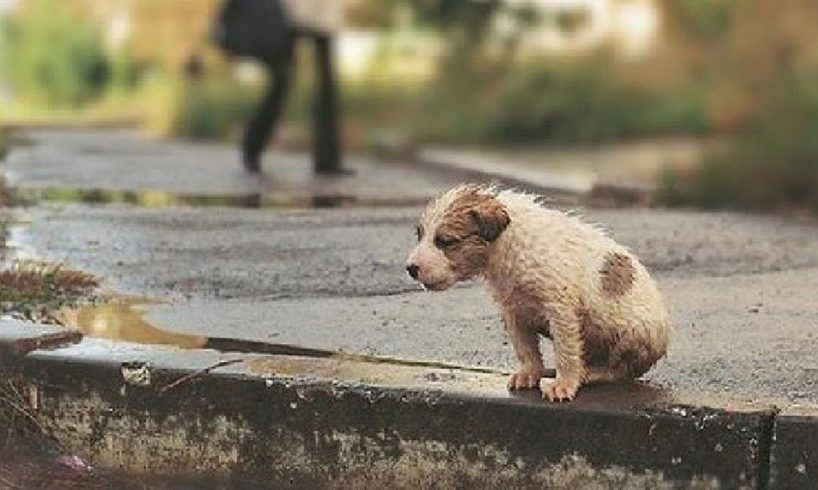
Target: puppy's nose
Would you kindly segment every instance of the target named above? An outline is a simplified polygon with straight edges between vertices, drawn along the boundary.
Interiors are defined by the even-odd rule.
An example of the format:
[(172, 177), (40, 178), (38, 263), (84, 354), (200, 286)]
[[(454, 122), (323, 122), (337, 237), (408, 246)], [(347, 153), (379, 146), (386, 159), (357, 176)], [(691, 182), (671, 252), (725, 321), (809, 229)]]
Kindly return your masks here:
[(410, 264), (406, 266), (406, 269), (408, 273), (413, 279), (417, 279), (419, 271), (419, 267), (414, 264)]

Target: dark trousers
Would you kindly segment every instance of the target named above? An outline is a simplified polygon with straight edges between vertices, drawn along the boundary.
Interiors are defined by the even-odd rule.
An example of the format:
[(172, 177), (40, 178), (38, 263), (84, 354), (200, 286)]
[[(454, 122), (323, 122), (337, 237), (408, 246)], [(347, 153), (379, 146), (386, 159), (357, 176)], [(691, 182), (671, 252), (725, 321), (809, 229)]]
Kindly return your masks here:
[[(313, 104), (313, 163), (315, 173), (336, 173), (341, 172), (337, 100), (333, 63), (331, 38), (327, 36), (310, 36), (315, 42), (316, 79), (315, 96)], [(247, 127), (242, 144), (243, 162), (247, 171), (256, 172), (260, 171), (260, 158), (269, 139), (279, 122), (286, 98), (291, 90), (294, 61), (293, 51), (291, 46), (287, 55), (277, 62), (267, 65), (268, 77), (268, 86), (260, 105)]]

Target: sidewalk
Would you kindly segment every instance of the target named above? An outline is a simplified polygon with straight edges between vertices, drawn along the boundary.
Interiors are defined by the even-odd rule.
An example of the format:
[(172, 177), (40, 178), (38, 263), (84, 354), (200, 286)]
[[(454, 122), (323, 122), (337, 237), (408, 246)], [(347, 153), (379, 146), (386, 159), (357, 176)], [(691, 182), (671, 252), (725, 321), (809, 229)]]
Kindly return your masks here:
[[(249, 175), (241, 170), (238, 150), (232, 146), (209, 144), (187, 145), (150, 138), (135, 131), (73, 130), (53, 130), (22, 132), (22, 140), (29, 139), (34, 146), (20, 146), (9, 156), (6, 173), (7, 186), (18, 187), (32, 198), (97, 201), (130, 201), (148, 206), (179, 204), (210, 205), (302, 207), (324, 198), (327, 205), (417, 205), (457, 181), (439, 174), (429, 175), (410, 166), (398, 164), (384, 164), (363, 159), (346, 162), (354, 174), (341, 178), (313, 178), (311, 166), (303, 155), (282, 154), (268, 155), (264, 164), (265, 173), (260, 176)], [(252, 196), (264, 202), (241, 201)]]
[[(64, 398), (46, 390), (42, 396), (53, 402), (42, 416), (69, 416), (92, 396), (111, 406), (143, 407), (149, 420), (167, 411), (149, 390), (118, 399), (127, 363), (150, 363), (161, 373), (193, 372), (225, 357), (240, 356), (243, 364), (199, 374), (190, 395), (209, 407), (208, 391), (229, 382), (237, 400), (254, 399), (266, 385), (284, 398), (263, 397), (284, 428), (269, 420), (230, 429), (251, 435), (289, 428), (324, 421), (319, 432), (334, 446), (332, 472), (352, 471), (349, 447), (369, 447), (370, 464), (388, 464), (403, 454), (429, 465), (485, 476), (487, 460), (511, 472), (516, 457), (527, 463), (503, 480), (534, 486), (559, 469), (589, 472), (608, 482), (634, 475), (659, 475), (654, 482), (733, 486), (764, 486), (771, 474), (781, 489), (792, 483), (818, 482), (818, 470), (808, 464), (818, 451), (810, 435), (818, 409), (814, 291), (818, 286), (818, 229), (812, 224), (751, 215), (646, 209), (585, 210), (589, 219), (601, 223), (646, 261), (669, 300), (676, 329), (669, 357), (647, 376), (645, 385), (585, 389), (577, 402), (555, 408), (535, 399), (520, 400), (505, 393), (501, 374), (516, 365), (494, 308), (480, 288), (470, 284), (442, 294), (421, 293), (402, 271), (403, 258), (413, 243), (413, 226), (423, 201), (466, 176), (457, 170), (351, 161), (358, 174), (338, 181), (310, 180), (306, 158), (270, 154), (261, 180), (240, 173), (232, 148), (150, 141), (128, 133), (38, 131), (27, 133), (34, 145), (15, 149), (6, 165), (10, 180), (23, 194), (41, 199), (24, 211), (27, 224), (12, 227), (9, 241), (19, 255), (64, 262), (104, 277), (108, 289), (147, 300), (74, 312), (73, 323), (88, 336), (76, 345), (25, 355), (29, 382), (64, 385)], [(293, 377), (311, 382), (321, 394), (308, 399), (311, 417), (288, 411), (288, 399), (300, 406), (298, 388), (287, 384)], [(372, 432), (355, 439), (364, 425), (335, 426), (326, 421), (361, 409), (374, 419)], [(444, 414), (467, 418), (432, 436), (412, 425)], [(641, 447), (655, 417), (673, 426), (643, 452)], [(90, 384), (82, 388), (59, 376), (60, 369), (73, 363)], [(599, 428), (628, 442), (618, 450), (598, 446)], [(268, 356), (290, 345), (311, 349), (311, 355)], [(307, 444), (295, 475), (322, 453)], [(564, 426), (549, 442), (520, 438), (529, 431), (548, 434)], [(250, 405), (231, 405), (227, 420), (247, 416)], [(234, 466), (207, 463), (208, 472), (238, 472)], [(262, 437), (247, 447), (273, 457)], [(405, 439), (386, 430), (393, 425), (415, 435)], [(134, 423), (130, 408), (112, 423)], [(395, 358), (348, 358), (323, 351)], [(231, 353), (191, 348), (229, 345)], [(127, 438), (110, 433), (110, 444), (126, 444)], [(147, 453), (168, 443), (158, 436)], [(564, 456), (579, 454), (583, 464), (575, 465)], [(426, 441), (439, 441), (447, 450), (435, 450)], [(430, 396), (449, 409), (424, 402)], [(484, 453), (495, 445), (503, 455)], [(253, 201), (226, 198), (256, 195)], [(175, 426), (186, 434), (194, 426)], [(125, 344), (120, 340), (165, 346)]]
[(550, 147), (523, 149), (444, 148), (436, 147), (422, 149), (417, 156), (418, 162), (432, 167), (455, 169), (477, 176), (490, 176), (541, 192), (572, 193), (582, 197), (582, 201), (596, 205), (615, 206), (635, 204), (647, 204), (664, 170), (668, 168), (682, 170), (694, 164), (705, 149), (708, 141), (689, 138), (647, 140), (588, 147)]

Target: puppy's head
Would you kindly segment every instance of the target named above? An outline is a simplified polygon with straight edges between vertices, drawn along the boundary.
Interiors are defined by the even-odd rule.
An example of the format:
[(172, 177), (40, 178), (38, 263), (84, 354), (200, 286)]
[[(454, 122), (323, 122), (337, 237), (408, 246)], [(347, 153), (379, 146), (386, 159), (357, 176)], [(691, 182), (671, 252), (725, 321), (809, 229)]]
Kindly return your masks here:
[(445, 290), (457, 282), (480, 275), (485, 271), (491, 244), (498, 238), (510, 223), (510, 219), (504, 207), (496, 198), (491, 190), (472, 185), (464, 185), (452, 189), (430, 203), (423, 213), (417, 226), (418, 243), (409, 256), (407, 263), (407, 271), (412, 278), (420, 282), (429, 290)]

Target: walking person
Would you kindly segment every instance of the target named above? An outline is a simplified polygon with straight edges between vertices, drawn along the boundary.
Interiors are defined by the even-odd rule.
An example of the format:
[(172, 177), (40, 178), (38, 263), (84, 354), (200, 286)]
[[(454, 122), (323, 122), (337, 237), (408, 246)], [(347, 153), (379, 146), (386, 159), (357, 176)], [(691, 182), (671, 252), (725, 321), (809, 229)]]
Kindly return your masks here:
[(294, 45), (297, 40), (310, 39), (315, 43), (316, 83), (313, 112), (313, 155), (314, 171), (318, 174), (342, 173), (339, 138), (337, 89), (334, 72), (332, 49), (334, 36), (340, 28), (343, 17), (343, 0), (227, 0), (217, 20), (214, 35), (216, 43), (231, 54), (250, 57), (264, 64), (268, 77), (268, 85), (260, 104), (247, 126), (242, 142), (242, 162), (247, 172), (260, 173), (261, 156), (280, 120), (286, 100), (291, 90), (294, 66)]

